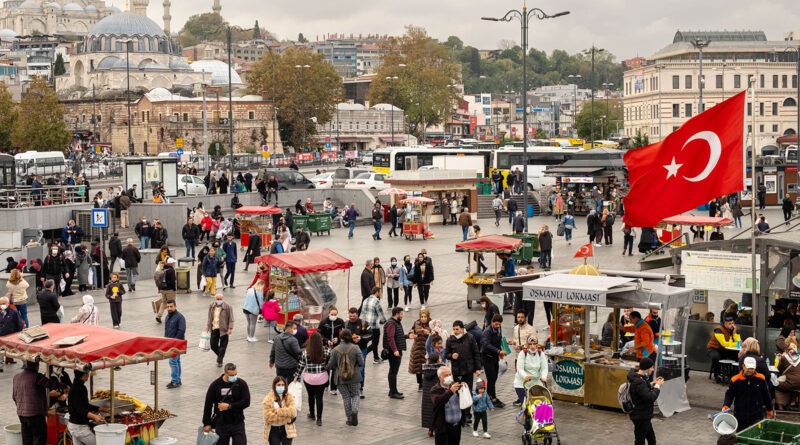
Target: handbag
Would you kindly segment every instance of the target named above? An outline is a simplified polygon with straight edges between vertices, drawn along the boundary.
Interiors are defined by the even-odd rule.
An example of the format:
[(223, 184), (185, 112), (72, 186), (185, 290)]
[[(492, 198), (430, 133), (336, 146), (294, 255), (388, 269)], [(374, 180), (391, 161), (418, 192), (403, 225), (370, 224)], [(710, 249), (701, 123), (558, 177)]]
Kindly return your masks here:
[(162, 304), (162, 297), (161, 299), (160, 297), (156, 299), (151, 301), (152, 309), (153, 309), (153, 313), (157, 314), (159, 311)]
[(210, 332), (206, 331), (201, 332), (198, 348), (203, 352), (208, 352), (210, 349)]
[(300, 413), (303, 405), (302, 403), (303, 387), (301, 383), (297, 382), (293, 382), (288, 385), (287, 392), (293, 396), (297, 412)]
[(198, 429), (198, 433), (196, 443), (196, 445), (216, 445), (219, 440), (219, 436), (216, 432), (212, 431), (206, 433), (202, 425)]
[(310, 385), (317, 386), (326, 384), (329, 380), (329, 376), (327, 372), (322, 372), (318, 373), (304, 373), (303, 378), (304, 382)]
[(473, 406), (473, 402), (472, 395), (468, 386), (464, 385), (459, 388), (458, 394), (460, 407), (463, 410), (468, 409)]
[(380, 354), (380, 358), (383, 360), (388, 360), (391, 354), (389, 350), (390, 349), (383, 348)]

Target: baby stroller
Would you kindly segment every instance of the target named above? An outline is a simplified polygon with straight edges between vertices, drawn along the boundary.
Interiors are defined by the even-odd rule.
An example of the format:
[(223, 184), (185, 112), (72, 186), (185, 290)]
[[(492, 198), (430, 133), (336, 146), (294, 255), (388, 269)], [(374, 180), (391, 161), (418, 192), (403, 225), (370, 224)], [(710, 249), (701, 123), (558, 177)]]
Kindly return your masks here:
[(527, 396), (522, 411), (519, 416), (520, 422), (525, 428), (522, 438), (523, 445), (561, 445), (553, 415), (552, 397), (550, 391), (544, 387), (537, 384), (531, 386), (527, 391)]

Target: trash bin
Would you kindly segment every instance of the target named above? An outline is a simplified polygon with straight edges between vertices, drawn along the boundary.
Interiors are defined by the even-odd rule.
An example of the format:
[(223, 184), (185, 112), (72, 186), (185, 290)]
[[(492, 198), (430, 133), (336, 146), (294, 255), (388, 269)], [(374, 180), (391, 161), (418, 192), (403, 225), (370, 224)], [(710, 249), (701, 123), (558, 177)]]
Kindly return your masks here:
[(111, 424), (105, 424), (97, 425), (94, 429), (96, 437), (96, 445), (125, 445), (126, 437), (128, 426), (124, 424), (117, 424), (113, 423)]
[(177, 292), (182, 293), (191, 293), (190, 275), (191, 267), (179, 267), (174, 270), (176, 270)]
[(293, 222), (292, 233), (296, 232), (297, 228), (302, 228), (303, 230), (307, 230), (308, 224), (308, 215), (299, 215), (295, 214), (297, 215), (293, 215)]
[(7, 445), (22, 445), (23, 443), (21, 435), (21, 424), (12, 424), (4, 427), (5, 435), (5, 441)]
[(322, 232), (326, 232), (329, 236), (332, 223), (332, 219), (330, 213), (315, 213), (310, 215), (309, 214), (308, 225), (308, 231), (314, 233), (318, 235)]
[(538, 257), (540, 253), (539, 249), (538, 234), (525, 233), (521, 234), (510, 234), (505, 236), (522, 239), (522, 244), (519, 250), (516, 251), (512, 256), (517, 262), (524, 263), (531, 263), (534, 257)]
[(528, 204), (527, 211), (527, 217), (529, 218), (534, 216), (534, 205), (532, 204)]
[(171, 437), (163, 436), (157, 436), (159, 437), (152, 438), (149, 443), (149, 445), (174, 445), (179, 443), (177, 439)]

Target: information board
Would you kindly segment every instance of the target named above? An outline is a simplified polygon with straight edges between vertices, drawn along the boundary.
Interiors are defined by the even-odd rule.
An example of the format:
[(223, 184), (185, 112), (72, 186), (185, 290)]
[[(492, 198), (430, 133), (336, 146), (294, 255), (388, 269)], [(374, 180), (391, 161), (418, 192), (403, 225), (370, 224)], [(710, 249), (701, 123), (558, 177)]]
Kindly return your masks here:
[[(708, 252), (704, 251), (681, 251), (681, 272), (686, 278), (686, 287), (709, 290), (747, 293), (752, 291), (752, 258), (750, 254), (744, 254), (715, 251)], [(760, 274), (760, 255), (756, 255), (756, 278), (758, 281)]]

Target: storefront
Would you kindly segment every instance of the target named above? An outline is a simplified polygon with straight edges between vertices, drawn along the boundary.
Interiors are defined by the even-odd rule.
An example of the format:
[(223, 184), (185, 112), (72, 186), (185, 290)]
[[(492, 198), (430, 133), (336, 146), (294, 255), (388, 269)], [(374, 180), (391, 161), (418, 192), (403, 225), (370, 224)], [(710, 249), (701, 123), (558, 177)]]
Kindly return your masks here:
[[(391, 174), (387, 180), (392, 186), (408, 191), (408, 197), (419, 196), (433, 199), (430, 222), (432, 224), (440, 224), (446, 216), (448, 223), (451, 213), (451, 204), (454, 198), (458, 203), (457, 215), (461, 213), (460, 209), (465, 203), (474, 221), (477, 219), (478, 191), (476, 184), (480, 181), (472, 170), (417, 170), (415, 171), (398, 171)], [(446, 198), (448, 205), (446, 209), (441, 205)]]
[[(584, 215), (595, 208), (591, 193), (595, 186), (601, 191), (604, 200), (611, 210), (621, 196), (619, 189), (626, 179), (627, 172), (622, 157), (623, 151), (609, 148), (596, 148), (576, 153), (572, 158), (560, 165), (548, 168), (545, 172), (546, 176), (555, 178), (557, 191), (561, 192), (567, 207), (571, 208), (576, 215)], [(569, 205), (570, 200), (573, 204)]]

